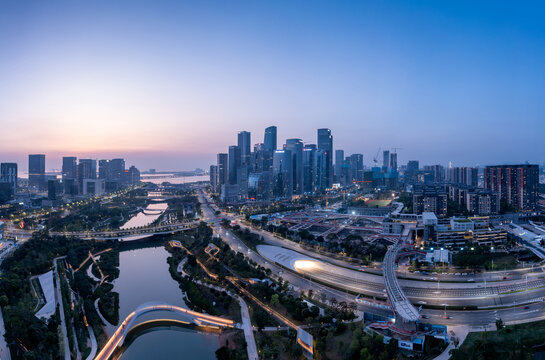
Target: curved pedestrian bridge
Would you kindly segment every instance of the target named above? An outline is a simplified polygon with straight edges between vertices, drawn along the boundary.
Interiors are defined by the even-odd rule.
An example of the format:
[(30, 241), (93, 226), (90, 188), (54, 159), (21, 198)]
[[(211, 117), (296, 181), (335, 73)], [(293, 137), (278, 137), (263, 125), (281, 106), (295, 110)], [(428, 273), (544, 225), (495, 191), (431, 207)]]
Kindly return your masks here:
[(168, 311), (184, 315), (186, 317), (192, 322), (197, 325), (213, 327), (226, 327), (231, 328), (235, 326), (233, 320), (227, 319), (221, 317), (213, 316), (189, 310), (185, 308), (164, 303), (158, 302), (150, 302), (141, 305), (133, 312), (128, 315), (119, 326), (95, 359), (96, 360), (106, 360), (110, 358), (117, 348), (122, 346), (130, 330), (134, 327), (133, 325), (139, 317), (147, 313), (158, 311)]

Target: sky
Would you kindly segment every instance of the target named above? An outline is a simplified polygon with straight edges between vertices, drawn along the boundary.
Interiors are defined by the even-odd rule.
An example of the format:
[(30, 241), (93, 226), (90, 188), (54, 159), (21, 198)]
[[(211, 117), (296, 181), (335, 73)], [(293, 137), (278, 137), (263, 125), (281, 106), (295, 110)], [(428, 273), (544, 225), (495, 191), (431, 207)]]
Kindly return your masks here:
[(15, 161), (26, 171), (28, 153), (46, 153), (47, 169), (59, 168), (61, 155), (98, 158), (123, 157), (141, 169), (175, 170), (205, 168), (215, 162), (215, 154), (236, 143), (237, 131), (246, 130), (252, 132), (252, 143), (263, 142), (264, 127), (278, 125), (279, 146), (288, 138), (301, 138), (307, 143), (316, 143), (316, 128), (331, 128), (336, 149), (345, 149), (345, 154), (362, 153), (368, 167), (379, 149), (397, 149), (400, 165), (417, 158), (423, 164), (481, 165), (520, 162), (544, 163), (545, 147), (545, 3), (518, 1), (279, 1), (137, 1), (45, 1), (5, 0), (0, 1), (0, 161)]

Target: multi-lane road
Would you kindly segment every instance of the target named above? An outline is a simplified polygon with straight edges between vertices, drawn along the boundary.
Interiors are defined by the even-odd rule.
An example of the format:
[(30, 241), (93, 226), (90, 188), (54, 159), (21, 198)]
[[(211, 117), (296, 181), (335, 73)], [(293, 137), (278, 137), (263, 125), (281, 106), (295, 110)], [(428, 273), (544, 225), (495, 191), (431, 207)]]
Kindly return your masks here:
[[(545, 296), (545, 280), (543, 274), (534, 272), (526, 279), (526, 275), (518, 276), (516, 280), (510, 279), (506, 281), (484, 283), (478, 282), (437, 282), (400, 279), (400, 283), (410, 300), (416, 305), (433, 305), (443, 307), (447, 304), (447, 310), (423, 309), (421, 315), (437, 324), (464, 324), (483, 325), (492, 323), (499, 318), (505, 321), (535, 321), (545, 316), (545, 302), (536, 301)], [(220, 218), (213, 214), (216, 210), (209, 197), (199, 190), (199, 199), (202, 204), (204, 218), (213, 226), (215, 233), (220, 235), (234, 250), (244, 253), (248, 258), (265, 267), (297, 288), (303, 291), (311, 290), (337, 300), (351, 302), (355, 300), (354, 295), (337, 289), (344, 289), (373, 296), (385, 298), (384, 280), (381, 276), (366, 273), (357, 267), (344, 263), (340, 260), (331, 258), (308, 251), (294, 243), (280, 239), (269, 233), (250, 228), (250, 230), (259, 233), (268, 244), (288, 248), (316, 259), (320, 266), (309, 269), (297, 269), (298, 272), (287, 270), (269, 259), (250, 249), (230, 231), (220, 226)], [(359, 303), (357, 309), (384, 315), (391, 315), (391, 311), (380, 307), (366, 305)], [(479, 306), (483, 310), (461, 311), (448, 310), (449, 306)]]

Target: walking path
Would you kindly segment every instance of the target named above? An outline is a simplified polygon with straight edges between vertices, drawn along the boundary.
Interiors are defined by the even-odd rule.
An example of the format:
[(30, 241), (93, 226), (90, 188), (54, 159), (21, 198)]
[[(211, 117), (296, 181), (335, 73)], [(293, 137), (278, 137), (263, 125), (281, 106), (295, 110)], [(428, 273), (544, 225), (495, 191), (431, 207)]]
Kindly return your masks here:
[(97, 342), (93, 329), (88, 324), (87, 327), (88, 330), (91, 343), (91, 351), (86, 360), (92, 360), (96, 356), (98, 348)]
[(455, 337), (459, 339), (458, 346), (461, 346), (470, 331), (470, 327), (465, 325), (460, 325), (456, 326), (448, 326), (448, 332), (450, 335), (450, 340), (449, 344), (445, 350), (438, 356), (433, 360), (448, 360), (450, 357), (450, 350), (454, 349), (455, 345), (453, 339)]
[(110, 323), (110, 322), (105, 319), (100, 311), (98, 304), (99, 299), (96, 299), (94, 303), (94, 304), (96, 311), (103, 322), (104, 324), (114, 326), (116, 325)]
[(9, 349), (5, 340), (5, 331), (3, 317), (2, 313), (0, 308), (0, 359), (5, 360), (3, 359), (9, 360), (12, 358), (11, 357)]
[(71, 354), (68, 340), (67, 331), (63, 306), (62, 295), (60, 289), (60, 279), (57, 268), (57, 260), (65, 257), (60, 257), (53, 260), (54, 268), (54, 273), (56, 278), (55, 297), (56, 304), (60, 305), (59, 306), (59, 310), (61, 319), (61, 328), (63, 340), (64, 350), (64, 360), (71, 360)]
[[(202, 282), (198, 280), (194, 280), (194, 282), (202, 286), (205, 286), (220, 291), (226, 291), (228, 295), (234, 298), (238, 299), (240, 305), (241, 311), (242, 324), (240, 326), (244, 333), (245, 338), (247, 345), (248, 360), (258, 360), (258, 353), (250, 317), (248, 307), (245, 301), (241, 297), (230, 292), (230, 291), (218, 286)], [(183, 271), (183, 265), (184, 261), (182, 260), (178, 267), (178, 272), (187, 275)]]
[(247, 344), (248, 360), (258, 360), (258, 355), (257, 348), (254, 336), (249, 313), (248, 307), (245, 301), (240, 297), (238, 297), (241, 309), (242, 324), (242, 328), (244, 332), (245, 338)]

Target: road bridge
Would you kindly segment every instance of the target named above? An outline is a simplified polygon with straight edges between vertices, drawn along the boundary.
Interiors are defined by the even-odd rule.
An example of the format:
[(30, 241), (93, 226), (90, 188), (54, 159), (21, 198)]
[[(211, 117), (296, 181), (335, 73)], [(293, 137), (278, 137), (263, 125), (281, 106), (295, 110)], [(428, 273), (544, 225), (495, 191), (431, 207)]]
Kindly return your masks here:
[[(56, 236), (76, 237), (85, 240), (89, 240), (93, 239), (100, 240), (111, 240), (127, 238), (143, 235), (164, 235), (193, 229), (200, 224), (200, 220), (196, 221), (178, 223), (165, 225), (141, 227), (121, 230), (99, 231), (64, 232), (60, 232), (54, 231), (50, 232), (51, 235)], [(7, 234), (12, 237), (31, 237), (33, 232), (23, 230), (13, 229)]]
[(106, 360), (110, 358), (118, 347), (121, 347), (129, 331), (137, 319), (144, 314), (159, 311), (168, 311), (184, 315), (197, 325), (203, 325), (217, 327), (224, 327), (231, 328), (235, 327), (233, 320), (218, 317), (192, 311), (181, 307), (159, 302), (150, 302), (141, 305), (133, 312), (128, 315), (109, 339), (106, 344), (94, 360)]

